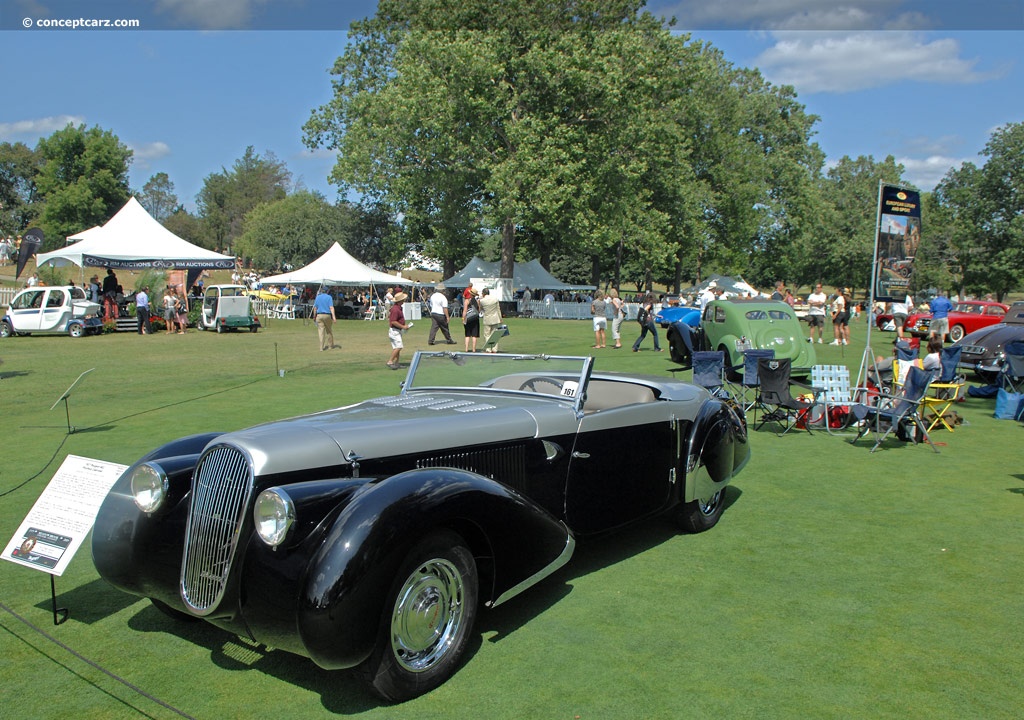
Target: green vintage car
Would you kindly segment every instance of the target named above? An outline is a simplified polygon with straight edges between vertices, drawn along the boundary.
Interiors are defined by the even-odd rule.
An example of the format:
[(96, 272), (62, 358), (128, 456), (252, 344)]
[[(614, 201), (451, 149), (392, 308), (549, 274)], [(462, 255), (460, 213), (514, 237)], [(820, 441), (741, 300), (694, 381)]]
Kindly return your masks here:
[(814, 345), (808, 343), (794, 310), (784, 302), (756, 299), (714, 300), (704, 308), (701, 325), (693, 346), (708, 350), (721, 350), (725, 352), (727, 365), (743, 366), (743, 349), (773, 349), (777, 358), (788, 358), (792, 360), (792, 371), (795, 376), (805, 376), (817, 362)]

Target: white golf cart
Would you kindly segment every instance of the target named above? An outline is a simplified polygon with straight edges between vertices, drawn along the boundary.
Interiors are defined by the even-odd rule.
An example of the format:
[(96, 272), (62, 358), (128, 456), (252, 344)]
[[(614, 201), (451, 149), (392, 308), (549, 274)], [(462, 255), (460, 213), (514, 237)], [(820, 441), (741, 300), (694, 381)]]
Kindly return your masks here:
[(250, 296), (246, 294), (246, 287), (239, 285), (213, 285), (206, 288), (204, 292), (201, 315), (198, 320), (198, 327), (202, 330), (215, 330), (219, 333), (229, 330), (246, 329), (253, 333), (257, 332), (261, 323), (252, 308)]
[(103, 330), (99, 304), (89, 301), (83, 288), (75, 286), (39, 286), (24, 289), (14, 296), (7, 310), (0, 320), (0, 336), (5, 338), (16, 335), (47, 334), (67, 334), (72, 337), (80, 337), (86, 334), (101, 334)]

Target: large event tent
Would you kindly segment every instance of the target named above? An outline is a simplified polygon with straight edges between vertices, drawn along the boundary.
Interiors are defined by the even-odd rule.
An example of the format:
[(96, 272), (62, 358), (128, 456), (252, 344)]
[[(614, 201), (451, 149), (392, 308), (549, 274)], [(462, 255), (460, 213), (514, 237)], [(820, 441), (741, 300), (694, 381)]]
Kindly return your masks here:
[(90, 228), (67, 239), (77, 241), (59, 250), (38, 255), (37, 264), (59, 266), (74, 264), (83, 267), (103, 267), (134, 270), (151, 268), (164, 269), (234, 269), (235, 258), (194, 245), (172, 233), (152, 217), (133, 196), (104, 226)]
[(382, 285), (416, 285), (413, 281), (397, 276), (375, 270), (357, 260), (335, 242), (324, 254), (304, 267), (288, 272), (260, 279), (263, 285), (289, 284), (346, 285), (357, 286)]
[[(536, 258), (527, 262), (516, 262), (514, 266), (513, 289), (520, 290), (525, 288), (551, 290), (594, 290), (594, 285), (573, 285), (562, 282), (547, 272)], [(463, 269), (450, 278), (444, 280), (445, 286), (457, 288), (466, 287), (473, 278), (500, 278), (500, 262), (488, 262), (474, 256)]]

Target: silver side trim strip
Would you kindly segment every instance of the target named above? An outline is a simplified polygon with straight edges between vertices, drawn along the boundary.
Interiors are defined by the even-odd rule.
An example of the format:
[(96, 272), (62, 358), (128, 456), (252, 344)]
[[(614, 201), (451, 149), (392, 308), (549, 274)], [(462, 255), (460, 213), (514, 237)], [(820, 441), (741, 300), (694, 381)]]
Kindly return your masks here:
[(496, 607), (529, 588), (546, 578), (568, 563), (575, 549), (575, 539), (567, 529), (567, 542), (559, 556), (551, 563), (533, 575), (519, 583), (502, 594), (493, 603), (488, 603), (488, 607)]

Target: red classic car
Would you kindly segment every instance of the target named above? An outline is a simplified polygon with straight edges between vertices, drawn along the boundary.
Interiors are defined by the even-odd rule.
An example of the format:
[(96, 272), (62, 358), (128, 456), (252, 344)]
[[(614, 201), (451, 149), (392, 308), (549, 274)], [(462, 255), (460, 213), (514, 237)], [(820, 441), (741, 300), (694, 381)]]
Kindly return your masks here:
[[(1002, 322), (1010, 306), (1001, 303), (989, 301), (963, 301), (956, 303), (954, 309), (949, 314), (949, 338), (951, 342), (958, 342), (967, 334), (979, 329)], [(909, 315), (904, 327), (905, 331), (915, 336), (924, 337), (928, 336), (931, 319), (931, 314), (926, 312), (920, 312)]]

